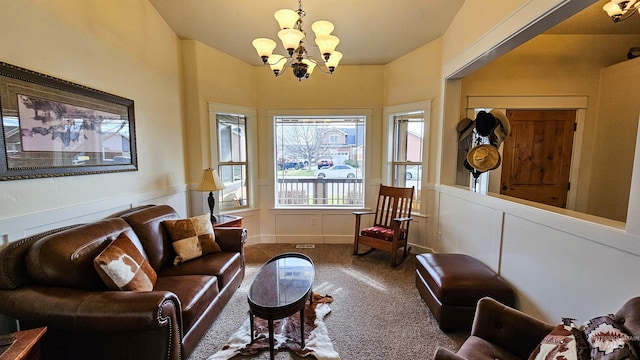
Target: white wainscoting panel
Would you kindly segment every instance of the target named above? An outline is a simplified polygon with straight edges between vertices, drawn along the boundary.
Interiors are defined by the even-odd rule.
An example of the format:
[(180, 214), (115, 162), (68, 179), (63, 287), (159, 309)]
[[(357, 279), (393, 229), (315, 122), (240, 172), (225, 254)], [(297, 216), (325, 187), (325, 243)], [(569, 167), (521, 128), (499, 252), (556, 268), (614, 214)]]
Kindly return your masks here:
[(261, 243), (260, 227), (259, 218), (260, 212), (255, 209), (246, 209), (248, 210), (243, 210), (226, 213), (228, 214), (243, 217), (242, 222), (242, 227), (247, 230), (247, 241), (246, 245), (252, 245)]
[(498, 273), (500, 269), (500, 252), (503, 212), (447, 194), (441, 194), (440, 201), (440, 219), (439, 230), (441, 234), (440, 245), (443, 251), (449, 253), (462, 253), (471, 255), (484, 263)]
[(290, 213), (285, 214), (275, 214), (275, 228), (278, 243), (323, 243), (322, 228), (321, 223), (317, 220), (318, 216), (312, 213), (304, 213), (300, 214)]
[(558, 324), (563, 316), (577, 319), (576, 323), (581, 323), (593, 317), (613, 313), (629, 298), (640, 295), (637, 278), (640, 267), (640, 257), (633, 254), (548, 227), (518, 217), (506, 215), (505, 220), (503, 241), (502, 276), (517, 289), (519, 307), (524, 311), (536, 317)]
[(276, 214), (275, 218), (276, 232), (279, 235), (299, 235), (303, 234), (308, 235), (322, 235), (322, 225), (316, 214), (299, 214), (289, 213), (287, 214)]
[(168, 189), (139, 194), (127, 195), (109, 199), (85, 203), (63, 208), (44, 211), (0, 220), (0, 245), (42, 232), (49, 230), (74, 224), (91, 222), (102, 219), (120, 211), (146, 204), (166, 204), (171, 206), (182, 216), (186, 216), (187, 212), (186, 191), (186, 186), (177, 186)]
[(346, 214), (321, 214), (322, 225), (323, 243), (338, 244), (349, 244), (353, 243), (355, 228), (355, 216), (350, 213)]

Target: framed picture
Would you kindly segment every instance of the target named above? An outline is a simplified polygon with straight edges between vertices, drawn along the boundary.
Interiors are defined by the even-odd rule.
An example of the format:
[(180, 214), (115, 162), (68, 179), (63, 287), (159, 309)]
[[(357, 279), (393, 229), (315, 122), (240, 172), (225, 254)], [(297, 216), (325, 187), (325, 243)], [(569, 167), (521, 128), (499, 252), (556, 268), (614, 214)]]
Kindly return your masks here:
[(11, 180), (80, 175), (137, 170), (134, 110), (134, 101), (12, 65), (0, 62), (0, 109), (2, 121), (2, 132), (0, 138), (0, 180)]

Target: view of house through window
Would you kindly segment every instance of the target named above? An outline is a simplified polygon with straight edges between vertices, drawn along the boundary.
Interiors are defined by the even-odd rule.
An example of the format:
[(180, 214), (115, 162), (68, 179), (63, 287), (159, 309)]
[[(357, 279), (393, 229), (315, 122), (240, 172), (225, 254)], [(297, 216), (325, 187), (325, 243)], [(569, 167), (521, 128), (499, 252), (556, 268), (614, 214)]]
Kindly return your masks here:
[(275, 194), (276, 206), (280, 207), (295, 206), (337, 206), (362, 207), (364, 203), (363, 181), (365, 158), (365, 116), (335, 116), (327, 117), (275, 116), (274, 121)]
[(393, 115), (393, 124), (392, 177), (394, 186), (403, 187), (414, 187), (414, 192), (413, 209), (420, 211), (422, 172), (422, 163), (424, 128), (424, 111)]
[(246, 119), (245, 115), (216, 114), (218, 145), (218, 169), (220, 176), (226, 187), (224, 190), (221, 190), (219, 199), (221, 210), (226, 210), (244, 207), (248, 206), (247, 177), (247, 152), (246, 129)]

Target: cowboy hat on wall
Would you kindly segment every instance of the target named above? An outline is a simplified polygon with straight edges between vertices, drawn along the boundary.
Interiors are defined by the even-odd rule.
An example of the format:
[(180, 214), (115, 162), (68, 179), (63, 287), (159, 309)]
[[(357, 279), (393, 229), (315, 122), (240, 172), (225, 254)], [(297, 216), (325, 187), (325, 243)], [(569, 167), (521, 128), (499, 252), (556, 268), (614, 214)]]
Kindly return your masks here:
[(475, 119), (473, 120), (467, 117), (464, 118), (457, 124), (458, 140), (461, 141), (471, 134), (475, 130), (477, 135), (481, 137), (488, 137), (490, 143), (499, 148), (502, 143), (510, 133), (510, 123), (505, 114), (498, 110), (493, 109), (488, 113), (484, 111), (479, 111)]
[[(466, 117), (457, 124), (458, 140), (462, 141), (470, 135), (474, 130), (478, 137), (476, 140), (476, 146), (470, 149), (464, 162), (465, 168), (470, 171), (474, 178), (476, 179), (484, 172), (495, 169), (501, 165), (501, 156), (498, 150), (500, 146), (510, 133), (510, 123), (507, 117), (501, 111), (493, 109), (489, 112), (483, 111), (479, 111), (474, 121)], [(488, 140), (488, 144), (484, 143)]]
[(475, 147), (470, 150), (467, 156), (467, 162), (477, 171), (481, 173), (495, 169), (500, 166), (501, 162), (501, 158), (500, 154), (495, 146), (488, 144), (482, 144)]

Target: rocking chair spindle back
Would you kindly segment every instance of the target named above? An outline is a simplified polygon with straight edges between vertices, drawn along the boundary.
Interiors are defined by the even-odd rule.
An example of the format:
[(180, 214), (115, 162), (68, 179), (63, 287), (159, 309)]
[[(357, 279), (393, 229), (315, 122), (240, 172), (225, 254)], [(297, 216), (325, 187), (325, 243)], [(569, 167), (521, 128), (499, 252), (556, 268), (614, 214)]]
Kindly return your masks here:
[[(411, 217), (411, 213), (414, 188), (403, 188), (380, 185), (377, 206), (375, 212), (354, 212), (356, 220), (353, 255), (365, 255), (376, 249), (386, 251), (391, 253), (391, 265), (395, 267), (405, 259), (412, 248), (407, 248), (407, 239)], [(361, 230), (360, 227), (362, 215), (374, 214), (374, 222), (373, 226)], [(404, 248), (403, 257), (400, 262), (396, 262), (398, 248)], [(358, 251), (360, 245), (368, 246), (371, 249), (362, 253)]]

